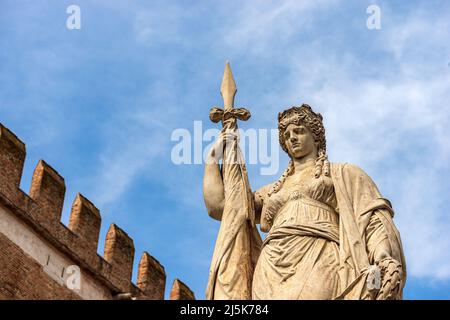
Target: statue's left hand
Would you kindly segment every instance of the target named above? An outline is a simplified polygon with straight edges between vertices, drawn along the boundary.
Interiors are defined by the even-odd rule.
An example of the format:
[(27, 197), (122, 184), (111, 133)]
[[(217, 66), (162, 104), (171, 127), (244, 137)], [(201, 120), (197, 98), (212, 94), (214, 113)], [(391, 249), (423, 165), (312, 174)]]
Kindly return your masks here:
[(376, 263), (381, 270), (381, 286), (376, 296), (376, 300), (396, 300), (401, 298), (400, 294), (402, 286), (403, 276), (403, 271), (401, 263), (389, 256), (380, 260)]

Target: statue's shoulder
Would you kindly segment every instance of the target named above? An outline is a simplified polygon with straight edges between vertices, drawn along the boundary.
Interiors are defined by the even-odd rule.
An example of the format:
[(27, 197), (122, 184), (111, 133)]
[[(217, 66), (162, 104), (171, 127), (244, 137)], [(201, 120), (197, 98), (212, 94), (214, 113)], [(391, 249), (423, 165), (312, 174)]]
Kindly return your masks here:
[(332, 173), (335, 173), (340, 171), (343, 175), (358, 176), (362, 176), (369, 177), (368, 175), (362, 168), (355, 164), (344, 162), (346, 163), (333, 163), (335, 162), (331, 163), (331, 167)]
[(332, 177), (335, 182), (341, 181), (343, 183), (347, 185), (353, 185), (364, 186), (370, 189), (379, 194), (378, 188), (372, 178), (362, 169), (358, 166), (354, 164), (348, 163), (331, 163), (331, 173)]

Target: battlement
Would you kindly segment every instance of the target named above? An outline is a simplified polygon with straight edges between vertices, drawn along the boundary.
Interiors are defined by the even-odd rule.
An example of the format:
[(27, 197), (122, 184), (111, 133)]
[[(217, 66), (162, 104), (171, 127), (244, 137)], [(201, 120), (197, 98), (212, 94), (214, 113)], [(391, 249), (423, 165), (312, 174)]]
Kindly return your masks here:
[[(90, 201), (79, 193), (75, 197), (71, 209), (69, 225), (65, 226), (61, 221), (61, 217), (66, 189), (64, 178), (59, 173), (43, 160), (38, 162), (33, 175), (29, 195), (22, 191), (20, 187), (26, 153), (25, 143), (0, 123), (0, 207), (11, 216), (11, 220), (23, 225), (37, 239), (53, 250), (61, 256), (60, 260), (68, 261), (78, 266), (85, 277), (92, 279), (96, 286), (100, 286), (104, 292), (103, 297), (113, 299), (116, 295), (127, 294), (138, 299), (164, 299), (164, 294), (166, 282), (166, 274), (163, 266), (147, 252), (143, 253), (139, 263), (137, 285), (131, 282), (135, 249), (133, 241), (126, 232), (114, 224), (110, 225), (106, 238), (103, 257), (97, 254), (97, 249), (101, 225), (101, 217), (100, 210)], [(193, 292), (176, 279), (172, 291), (177, 292), (181, 290), (183, 294), (171, 295), (172, 300), (178, 297), (186, 297), (185, 292)], [(41, 253), (41, 249), (32, 251), (31, 244), (19, 239), (25, 248), (30, 248), (31, 253), (37, 252)], [(49, 253), (47, 261), (42, 262), (44, 269), (49, 268), (51, 257)], [(61, 277), (64, 277), (64, 273), (69, 262), (61, 262), (62, 268)], [(194, 298), (193, 294), (188, 298)], [(37, 255), (35, 259), (40, 260)]]

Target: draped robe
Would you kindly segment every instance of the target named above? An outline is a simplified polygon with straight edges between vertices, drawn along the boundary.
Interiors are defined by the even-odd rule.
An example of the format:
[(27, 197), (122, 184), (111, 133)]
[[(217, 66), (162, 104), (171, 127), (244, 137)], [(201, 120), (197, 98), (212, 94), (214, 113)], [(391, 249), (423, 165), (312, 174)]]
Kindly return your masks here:
[[(387, 240), (389, 252), (392, 258), (400, 262), (403, 270), (399, 299), (406, 279), (406, 266), (400, 236), (393, 222), (393, 212), (390, 202), (382, 197), (375, 184), (367, 174), (355, 165), (332, 163), (331, 168), (331, 177), (334, 187), (338, 211), (338, 230), (334, 239), (329, 239), (324, 241), (334, 241), (336, 250), (329, 253), (336, 255), (337, 267), (329, 272), (334, 273), (336, 286), (331, 298), (340, 299), (366, 299), (368, 295), (366, 282), (373, 259), (374, 246), (383, 239)], [(245, 212), (252, 211), (254, 216), (254, 205), (250, 205), (241, 199), (244, 193), (229, 192), (225, 191), (225, 197), (232, 195), (233, 208), (224, 212), (211, 266), (206, 299), (248, 299), (252, 298), (277, 299), (281, 297), (277, 293), (267, 294), (259, 283), (263, 280), (258, 278), (262, 273), (254, 271), (261, 264), (255, 260), (261, 257), (261, 240), (255, 226), (255, 220), (245, 216)], [(320, 251), (309, 262), (311, 266), (306, 265), (292, 272), (305, 281), (305, 276), (299, 273), (312, 269), (317, 263), (325, 262), (325, 255)], [(310, 295), (282, 295), (283, 298), (294, 299), (318, 299), (323, 298), (321, 294), (315, 294), (313, 288), (306, 287), (302, 290), (311, 290)], [(328, 237), (311, 229), (307, 237), (324, 239)], [(301, 283), (292, 282), (294, 286), (304, 286), (305, 282)], [(318, 288), (317, 292), (321, 292), (320, 288), (324, 282), (315, 284)], [(298, 287), (286, 289), (296, 293)], [(263, 195), (263, 207), (268, 199)], [(249, 295), (249, 289), (253, 284), (253, 293)], [(305, 255), (311, 253), (306, 248)], [(278, 273), (283, 270), (273, 270)]]

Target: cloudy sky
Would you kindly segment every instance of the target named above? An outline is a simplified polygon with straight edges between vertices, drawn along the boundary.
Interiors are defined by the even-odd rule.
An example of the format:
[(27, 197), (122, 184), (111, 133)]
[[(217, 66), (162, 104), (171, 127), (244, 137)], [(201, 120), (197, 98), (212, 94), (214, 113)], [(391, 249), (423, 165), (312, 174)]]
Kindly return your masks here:
[[(70, 207), (77, 191), (93, 201), (102, 212), (102, 240), (110, 223), (115, 222), (133, 237), (136, 248), (135, 264), (145, 249), (166, 267), (168, 292), (175, 277), (187, 283), (199, 298), (204, 298), (210, 262), (219, 224), (208, 217), (202, 198), (203, 164), (174, 164), (170, 155), (176, 143), (170, 139), (175, 129), (185, 129), (193, 134), (195, 121), (201, 121), (203, 131), (219, 127), (208, 120), (210, 106), (221, 105), (220, 86), (225, 61), (230, 60), (238, 88), (236, 105), (250, 108), (253, 118), (240, 126), (244, 129), (275, 129), (278, 111), (305, 102), (324, 115), (330, 161), (356, 163), (373, 178), (384, 196), (392, 201), (396, 213), (395, 220), (402, 237), (409, 271), (405, 295), (407, 299), (450, 298), (450, 144), (447, 131), (450, 121), (450, 3), (446, 1), (321, 1), (125, 1), (46, 1), (2, 0), (0, 14), (0, 122), (13, 131), (27, 144), (27, 157), (22, 188), (28, 192), (33, 169), (42, 157), (65, 177), (67, 188), (63, 222), (68, 223)], [(261, 163), (248, 166), (253, 190), (277, 179), (288, 163), (280, 148), (271, 152), (280, 155), (278, 171), (271, 175), (261, 175)], [(73, 3), (81, 8), (81, 30), (68, 30), (66, 8)], [(381, 30), (368, 30), (366, 8), (373, 3), (381, 8)], [(103, 239), (98, 250), (103, 255)]]

